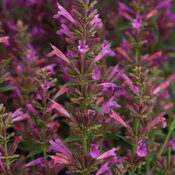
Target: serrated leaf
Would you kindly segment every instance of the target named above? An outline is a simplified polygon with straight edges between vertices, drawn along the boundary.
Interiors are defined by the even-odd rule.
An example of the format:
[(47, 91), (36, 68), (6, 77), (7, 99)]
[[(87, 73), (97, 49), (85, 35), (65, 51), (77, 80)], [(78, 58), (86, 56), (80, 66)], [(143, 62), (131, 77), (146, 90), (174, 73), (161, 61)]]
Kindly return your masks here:
[(1, 87), (0, 90), (0, 92), (3, 92), (11, 90), (16, 88), (17, 87), (6, 86), (5, 87)]
[(103, 115), (104, 115), (104, 114), (100, 107), (99, 107), (95, 105), (88, 105), (87, 108), (90, 109), (91, 109), (100, 113)]
[(71, 81), (66, 83), (62, 86), (71, 86), (80, 85), (80, 82)]
[(62, 143), (66, 143), (76, 141), (81, 140), (81, 137), (79, 136), (71, 136), (67, 137), (64, 141), (63, 139)]

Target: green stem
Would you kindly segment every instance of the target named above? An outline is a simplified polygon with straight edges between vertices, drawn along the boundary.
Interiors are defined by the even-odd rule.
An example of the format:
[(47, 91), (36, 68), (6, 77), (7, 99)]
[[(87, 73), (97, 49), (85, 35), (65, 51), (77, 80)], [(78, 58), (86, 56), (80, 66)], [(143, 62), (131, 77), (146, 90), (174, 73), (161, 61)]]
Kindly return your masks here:
[(138, 175), (142, 174), (141, 173), (141, 167), (139, 165), (138, 170)]
[[(139, 124), (139, 118), (137, 117), (135, 117), (134, 122), (135, 136), (137, 137), (138, 136)], [(137, 154), (136, 153), (137, 143), (135, 142), (133, 146), (133, 155)]]
[(86, 41), (87, 35), (87, 29), (86, 31), (87, 25), (87, 10), (88, 8), (86, 3), (84, 8), (85, 12), (84, 18), (83, 31), (83, 37)]
[(136, 44), (135, 51), (136, 58), (136, 62), (135, 63), (137, 67), (139, 60), (139, 49), (138, 44)]
[(175, 119), (174, 119), (170, 126), (169, 131), (162, 146), (158, 154), (158, 158), (157, 156), (158, 160), (159, 158), (163, 152), (168, 141), (174, 129), (175, 121)]
[(88, 139), (87, 138), (87, 132), (86, 127), (83, 131), (83, 151), (84, 155), (87, 155), (87, 145), (88, 147), (87, 143)]
[(146, 164), (146, 175), (149, 175), (149, 161), (147, 159)]
[(167, 154), (167, 169), (170, 169), (171, 159), (171, 148), (169, 146)]
[(47, 148), (45, 140), (46, 130), (45, 126), (44, 128), (43, 126), (43, 155), (46, 162), (46, 168), (47, 166), (47, 156), (46, 152)]
[(140, 123), (139, 118), (136, 118), (135, 133), (137, 137), (138, 136), (139, 124)]
[(81, 91), (83, 99), (81, 107), (82, 107), (82, 111), (85, 115), (86, 111), (86, 101), (84, 95), (84, 89), (85, 83), (83, 75), (82, 74), (81, 83)]
[(10, 169), (10, 160), (9, 162), (8, 152), (7, 141), (6, 136), (4, 142), (5, 151), (6, 161), (7, 171), (11, 170)]
[(103, 142), (103, 138), (101, 139), (100, 140), (100, 151), (103, 152), (103, 145), (102, 147)]

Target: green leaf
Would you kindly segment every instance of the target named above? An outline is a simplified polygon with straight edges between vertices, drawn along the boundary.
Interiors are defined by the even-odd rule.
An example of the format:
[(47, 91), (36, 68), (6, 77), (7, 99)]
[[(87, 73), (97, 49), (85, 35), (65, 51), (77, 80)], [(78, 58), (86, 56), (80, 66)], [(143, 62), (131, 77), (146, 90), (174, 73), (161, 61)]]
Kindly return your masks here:
[(71, 86), (80, 85), (80, 82), (71, 81), (66, 83), (62, 86)]
[(11, 90), (16, 88), (17, 87), (6, 86), (5, 87), (1, 87), (0, 90), (0, 92), (3, 92)]
[(92, 134), (94, 135), (89, 135), (89, 138), (95, 138), (99, 136), (102, 136), (102, 134)]
[(128, 172), (129, 175), (136, 175), (133, 171), (129, 169)]
[(70, 136), (68, 137), (64, 140), (61, 142), (64, 143), (71, 142), (81, 140), (81, 137), (79, 136)]
[(90, 83), (97, 82), (94, 80), (88, 80), (85, 82)]
[(104, 115), (104, 114), (100, 107), (99, 107), (95, 105), (88, 105), (87, 108), (90, 109), (91, 109), (100, 113), (103, 115)]
[(96, 59), (90, 58), (86, 58), (89, 60), (95, 61), (94, 60)]
[(42, 150), (40, 146), (36, 147), (35, 148), (35, 149), (29, 152), (29, 155), (28, 153), (27, 158), (29, 158), (41, 153), (42, 153)]
[(116, 134), (116, 136), (123, 140), (125, 142), (129, 144), (131, 144), (130, 140), (120, 135)]
[(146, 144), (151, 144), (149, 145), (157, 144), (159, 144), (153, 141), (145, 141)]

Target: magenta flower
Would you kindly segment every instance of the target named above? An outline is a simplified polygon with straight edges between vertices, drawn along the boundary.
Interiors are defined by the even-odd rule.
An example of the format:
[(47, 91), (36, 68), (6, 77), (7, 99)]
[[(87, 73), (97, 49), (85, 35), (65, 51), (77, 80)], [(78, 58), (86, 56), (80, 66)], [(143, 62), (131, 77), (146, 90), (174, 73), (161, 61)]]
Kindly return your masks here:
[(12, 122), (16, 122), (29, 119), (30, 117), (27, 113), (23, 114), (23, 111), (22, 113), (21, 108), (18, 109), (13, 113), (11, 118), (12, 120)]
[(97, 30), (101, 29), (103, 26), (102, 20), (99, 18), (99, 14), (97, 14), (93, 17), (95, 18), (89, 23), (90, 25), (91, 26), (95, 24), (97, 24)]
[(133, 14), (135, 14), (135, 12), (130, 8), (128, 6), (121, 2), (117, 3), (119, 4), (119, 13), (123, 12), (123, 11)]
[(46, 163), (43, 157), (39, 158), (38, 158), (26, 164), (25, 167), (36, 166), (37, 166), (37, 169), (40, 170), (46, 166)]
[(13, 111), (12, 118), (14, 118), (18, 116), (23, 114), (23, 111), (22, 113), (21, 108), (18, 108), (14, 113)]
[(102, 48), (102, 49), (96, 57), (95, 60), (97, 61), (101, 60), (104, 56), (108, 55), (109, 56), (115, 56), (115, 53), (110, 49), (111, 45), (112, 44), (108, 43), (109, 42), (105, 40), (103, 43)]
[(118, 108), (122, 107), (118, 104), (116, 104), (118, 103), (114, 101), (115, 97), (111, 97), (108, 101), (101, 106), (101, 108), (104, 114), (106, 114), (110, 113), (111, 109), (110, 110), (111, 106), (115, 106), (113, 107)]
[(73, 23), (75, 23), (75, 21), (72, 17), (67, 10), (65, 10), (57, 1), (57, 6), (59, 10), (58, 9), (57, 15), (56, 13), (53, 17), (57, 19), (61, 16), (63, 16), (68, 20)]
[(29, 119), (31, 117), (26, 113), (21, 115), (20, 115), (14, 118), (12, 118), (12, 122), (16, 122)]
[(139, 30), (142, 24), (142, 16), (137, 15), (137, 17), (133, 20), (132, 25), (133, 28), (137, 30)]
[(168, 104), (164, 106), (164, 110), (167, 111), (169, 109), (174, 107), (174, 104), (171, 102), (172, 103), (168, 103)]
[(113, 148), (107, 151), (101, 155), (100, 156), (99, 146), (96, 144), (91, 144), (90, 155), (92, 157), (98, 160), (104, 159), (112, 156), (116, 157), (116, 155), (115, 151), (116, 151), (120, 148)]
[(70, 117), (69, 113), (59, 104), (53, 100), (51, 98), (50, 100), (52, 103), (51, 107), (46, 110), (49, 111), (54, 110), (56, 114), (57, 113), (58, 115), (67, 116), (65, 117)]
[(92, 77), (93, 79), (98, 81), (98, 79), (99, 81), (101, 77), (101, 73), (100, 70), (98, 66), (95, 66), (93, 70)]
[(116, 50), (119, 54), (126, 58), (127, 61), (131, 63), (133, 62), (132, 59), (126, 52), (123, 48), (119, 47), (117, 47)]
[(66, 56), (69, 58), (74, 58), (78, 57), (78, 54), (74, 54), (71, 50), (67, 50), (67, 52)]
[(160, 51), (157, 52), (153, 54), (153, 55), (148, 58), (149, 63), (150, 62), (159, 58), (162, 56), (162, 52)]
[(100, 155), (99, 145), (95, 144), (91, 144), (90, 153), (89, 155), (92, 157), (97, 159)]
[(112, 118), (119, 124), (125, 127), (127, 127), (127, 125), (119, 115), (112, 110), (111, 109), (112, 115), (111, 113), (110, 118)]
[(97, 160), (99, 160), (107, 158), (113, 156), (115, 157), (116, 155), (115, 151), (116, 151), (120, 148), (113, 148), (109, 150), (104, 153), (97, 158)]
[(106, 174), (104, 175), (112, 175), (112, 172), (109, 166), (109, 162), (106, 162), (97, 172), (95, 175), (105, 174), (104, 173)]
[(46, 56), (51, 57), (54, 55), (55, 55), (62, 60), (69, 64), (70, 64), (70, 62), (68, 58), (57, 48), (53, 45), (51, 43), (51, 46), (53, 50), (54, 51), (52, 51)]
[(64, 24), (61, 24), (61, 26), (62, 28), (56, 32), (59, 36), (60, 35), (64, 34), (71, 39), (75, 38), (74, 37), (71, 33), (70, 29)]
[(155, 89), (153, 92), (153, 94), (157, 94), (157, 93), (162, 91), (168, 87), (169, 87), (170, 83), (169, 81), (166, 81), (162, 83), (157, 87)]
[(27, 108), (27, 112), (30, 114), (37, 115), (38, 113), (33, 107), (31, 104), (27, 104), (26, 106)]
[(7, 36), (3, 37), (0, 38), (0, 43), (2, 43), (6, 45), (7, 47), (9, 44), (9, 37)]
[(51, 145), (47, 151), (47, 152), (49, 151), (51, 151), (54, 150), (52, 151), (57, 152), (55, 156), (50, 156), (54, 165), (57, 164), (70, 164), (70, 159), (72, 158), (72, 154), (64, 144), (61, 144), (61, 141), (58, 139), (56, 139), (55, 142), (51, 140), (52, 141), (49, 141)]
[(166, 13), (170, 13), (171, 11), (171, 4), (172, 0), (162, 0), (156, 5), (156, 9), (160, 9), (164, 8), (166, 11)]
[(43, 93), (46, 94), (48, 90), (50, 87), (50, 83), (47, 81), (43, 81), (45, 82), (41, 85)]
[(110, 94), (113, 93), (115, 87), (118, 87), (113, 83), (102, 83), (99, 85), (103, 87), (102, 91), (106, 92)]
[(70, 164), (70, 159), (68, 157), (61, 153), (56, 153), (56, 156), (50, 156), (55, 166), (55, 164)]
[(79, 40), (79, 44), (78, 49), (82, 55), (83, 54), (85, 54), (88, 50), (89, 52), (89, 48), (87, 44), (86, 46), (86, 40), (82, 39), (83, 40)]
[(146, 143), (145, 143), (143, 139), (142, 139), (138, 142), (137, 151), (136, 149), (136, 154), (140, 157), (146, 157), (147, 153)]
[(156, 15), (157, 15), (158, 11), (157, 10), (153, 10), (147, 14), (146, 18), (147, 20), (151, 18)]
[(18, 145), (22, 140), (22, 136), (18, 136), (10, 147), (9, 149), (11, 154), (13, 154), (16, 150)]
[(51, 145), (47, 151), (47, 152), (54, 151), (56, 153), (61, 153), (65, 155), (70, 158), (72, 157), (72, 154), (67, 147), (63, 144), (62, 144), (60, 139), (55, 139), (55, 141), (51, 140), (49, 142)]
[(168, 78), (169, 79), (165, 81), (158, 86), (154, 89), (153, 94), (157, 94), (157, 93), (162, 91), (169, 87), (170, 84), (174, 81), (175, 81), (175, 74), (173, 74)]
[(172, 139), (168, 141), (166, 147), (171, 147), (172, 150), (175, 151), (175, 138), (172, 138)]
[(44, 70), (43, 69), (47, 71), (48, 72), (49, 72), (53, 75), (55, 75), (54, 67), (56, 67), (56, 64), (50, 64), (46, 66), (45, 66), (37, 71), (37, 73), (42, 71), (40, 70)]
[(149, 131), (151, 128), (160, 123), (161, 123), (162, 128), (165, 128), (167, 124), (165, 121), (165, 118), (163, 116), (165, 115), (164, 111), (160, 116), (156, 117), (145, 129), (145, 131)]
[(68, 90), (65, 86), (61, 88), (55, 95), (52, 99), (54, 100), (63, 94), (67, 92), (67, 91)]

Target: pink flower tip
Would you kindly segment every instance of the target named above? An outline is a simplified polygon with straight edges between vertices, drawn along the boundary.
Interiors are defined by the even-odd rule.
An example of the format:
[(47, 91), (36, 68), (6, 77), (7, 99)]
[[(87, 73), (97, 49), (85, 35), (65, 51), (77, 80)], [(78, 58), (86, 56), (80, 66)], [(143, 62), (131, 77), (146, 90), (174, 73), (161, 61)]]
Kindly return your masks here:
[(158, 11), (156, 10), (157, 9), (153, 10), (149, 13), (147, 14), (146, 18), (147, 20), (151, 18), (156, 15), (157, 15)]

